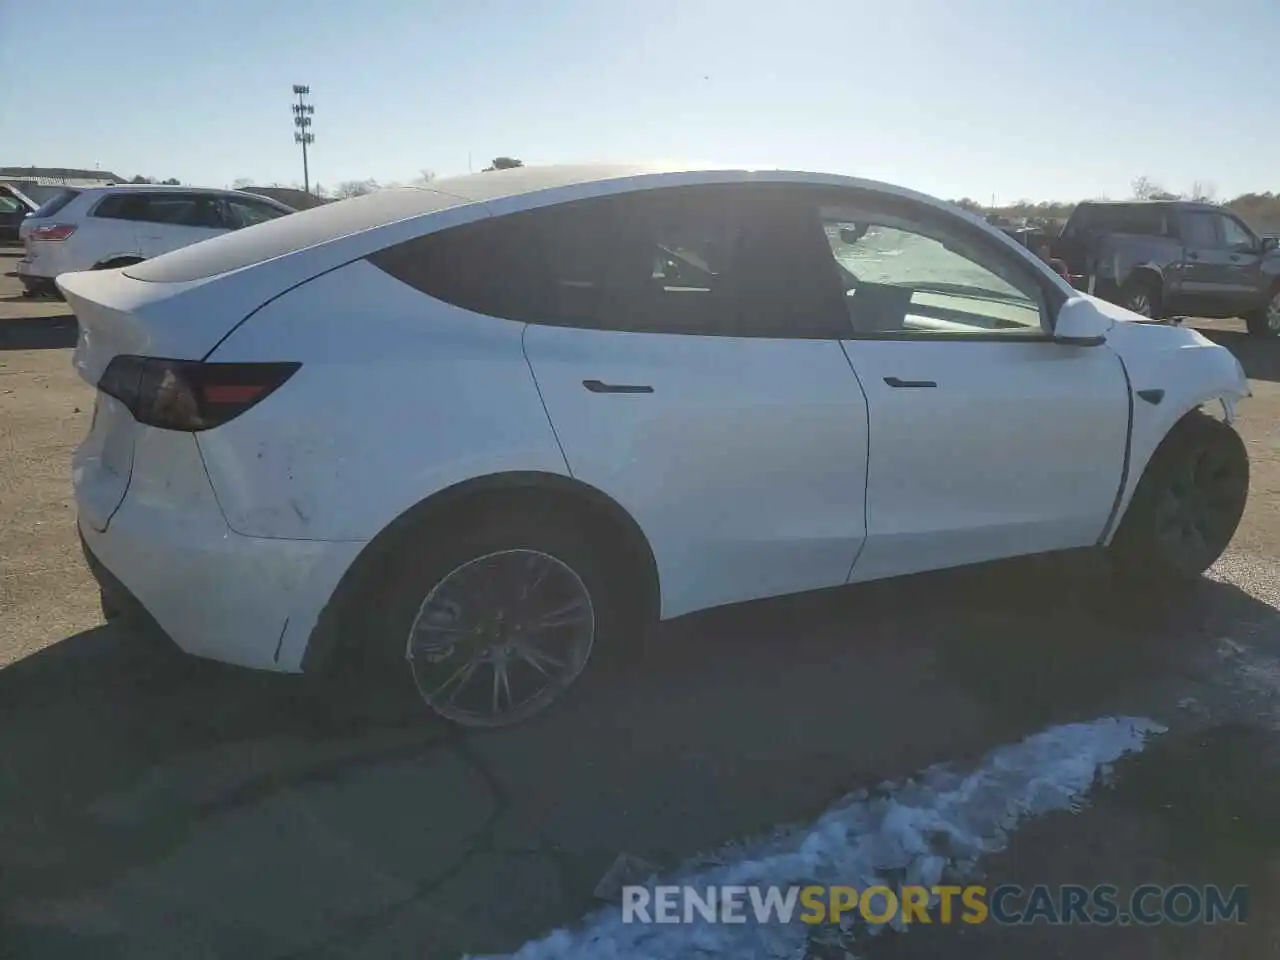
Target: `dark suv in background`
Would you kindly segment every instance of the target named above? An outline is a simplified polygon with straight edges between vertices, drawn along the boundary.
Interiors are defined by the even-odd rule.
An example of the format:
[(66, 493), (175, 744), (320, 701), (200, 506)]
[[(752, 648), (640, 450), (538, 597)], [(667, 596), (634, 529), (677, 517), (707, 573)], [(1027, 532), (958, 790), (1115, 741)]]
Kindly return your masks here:
[(1153, 319), (1178, 315), (1245, 318), (1250, 334), (1274, 337), (1280, 335), (1280, 255), (1275, 237), (1261, 238), (1233, 212), (1216, 205), (1183, 201), (1145, 201), (1137, 202), (1088, 202), (1078, 205), (1053, 244), (1053, 255), (1064, 262), (1075, 285)]

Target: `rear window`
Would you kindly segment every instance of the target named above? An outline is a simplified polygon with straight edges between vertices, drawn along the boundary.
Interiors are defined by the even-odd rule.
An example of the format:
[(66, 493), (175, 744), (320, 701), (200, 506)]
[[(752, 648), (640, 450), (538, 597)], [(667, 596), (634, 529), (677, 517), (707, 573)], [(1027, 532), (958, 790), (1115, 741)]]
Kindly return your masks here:
[(399, 188), (379, 191), (362, 197), (326, 204), (261, 223), (248, 230), (236, 230), (126, 268), (126, 275), (142, 281), (175, 283), (202, 280), (389, 223), (445, 209), (466, 202), (458, 197), (423, 188)]
[(34, 217), (42, 218), (54, 216), (79, 195), (79, 190), (65, 189), (48, 200), (33, 213)]

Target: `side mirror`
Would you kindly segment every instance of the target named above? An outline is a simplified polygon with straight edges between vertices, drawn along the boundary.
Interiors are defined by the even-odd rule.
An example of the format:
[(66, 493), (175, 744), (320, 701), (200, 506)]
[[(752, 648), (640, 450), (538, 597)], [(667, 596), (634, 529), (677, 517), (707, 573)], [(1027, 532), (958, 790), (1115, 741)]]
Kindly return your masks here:
[(1058, 313), (1054, 326), (1053, 341), (1060, 344), (1081, 347), (1101, 346), (1106, 340), (1106, 335), (1112, 325), (1112, 321), (1095, 308), (1089, 301), (1082, 298), (1072, 298), (1064, 303)]
[(1261, 252), (1264, 254), (1274, 251), (1280, 247), (1280, 237), (1273, 237), (1262, 237), (1261, 244)]

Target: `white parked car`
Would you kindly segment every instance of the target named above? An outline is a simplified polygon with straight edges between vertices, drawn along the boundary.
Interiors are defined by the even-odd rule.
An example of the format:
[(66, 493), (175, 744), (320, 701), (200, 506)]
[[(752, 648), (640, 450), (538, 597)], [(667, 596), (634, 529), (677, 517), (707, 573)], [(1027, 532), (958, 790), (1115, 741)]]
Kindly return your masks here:
[(1229, 419), (1249, 385), (1233, 355), (1190, 329), (1142, 323), (1119, 307), (1079, 294), (1026, 249), (962, 210), (901, 188), (838, 176), (802, 173), (567, 167), (490, 172), (328, 204), (117, 271), (63, 275), (58, 282), (81, 323), (75, 366), (98, 391), (94, 423), (73, 464), (80, 530), (109, 612), (143, 612), (189, 653), (273, 671), (312, 671), (362, 660), (458, 723), (499, 725), (543, 709), (597, 656), (616, 649), (647, 622), (724, 604), (1045, 551), (1107, 547), (1123, 569), (1167, 580), (1199, 576), (1226, 548), (1248, 492), (1247, 454)]
[(86, 188), (67, 187), (22, 221), (18, 236), (25, 246), (25, 257), (17, 262), (17, 274), (28, 294), (53, 293), (55, 278), (66, 272), (119, 268), (235, 230), (294, 212), (290, 207), (270, 199), (236, 191), (157, 185), (115, 185)]

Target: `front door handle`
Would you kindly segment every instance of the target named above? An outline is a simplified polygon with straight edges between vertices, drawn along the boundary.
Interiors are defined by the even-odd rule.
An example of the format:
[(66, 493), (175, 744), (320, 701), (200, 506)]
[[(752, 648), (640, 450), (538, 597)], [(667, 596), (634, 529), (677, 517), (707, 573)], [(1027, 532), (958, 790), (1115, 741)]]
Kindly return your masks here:
[(883, 377), (884, 381), (888, 386), (896, 388), (937, 388), (937, 382), (930, 380), (904, 380), (897, 377)]
[(650, 394), (654, 392), (652, 385), (634, 384), (608, 384), (596, 379), (583, 380), (583, 385), (590, 391), (594, 393)]

